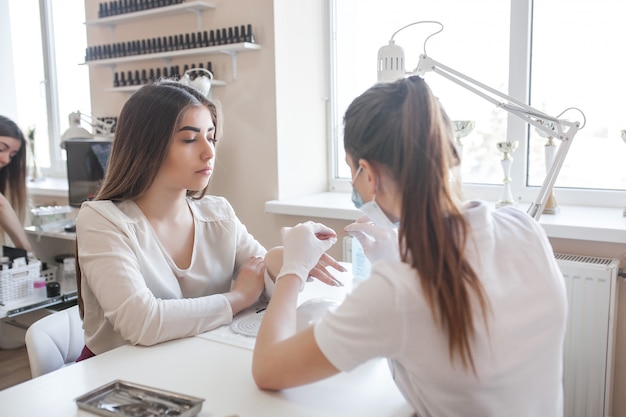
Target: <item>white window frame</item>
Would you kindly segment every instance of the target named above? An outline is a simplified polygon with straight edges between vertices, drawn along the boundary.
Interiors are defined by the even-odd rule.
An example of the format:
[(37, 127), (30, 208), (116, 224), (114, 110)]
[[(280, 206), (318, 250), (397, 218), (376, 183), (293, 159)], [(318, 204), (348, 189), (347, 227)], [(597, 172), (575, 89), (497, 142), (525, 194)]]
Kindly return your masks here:
[[(532, 37), (532, 18), (533, 0), (510, 0), (510, 31), (509, 76), (509, 90), (507, 94), (525, 102), (529, 103)], [(330, 101), (328, 106), (329, 120), (328, 124), (329, 152), (328, 158), (329, 176), (328, 187), (329, 191), (347, 192), (351, 190), (349, 178), (340, 178), (337, 173), (337, 165), (342, 162), (337, 157), (342, 120), (336, 113), (336, 85), (338, 81), (336, 76), (335, 65), (336, 48), (335, 44), (337, 19), (335, 13), (335, 3), (342, 0), (329, 0), (329, 57)], [(540, 187), (526, 185), (527, 171), (526, 159), (529, 134), (529, 126), (514, 116), (508, 114), (507, 123), (507, 137), (527, 138), (519, 141), (519, 147), (515, 154), (519, 162), (512, 165), (511, 175), (515, 179), (511, 185), (514, 196), (524, 202), (532, 202), (536, 197)], [(624, 207), (624, 192), (617, 190), (585, 189), (565, 188), (555, 187), (558, 203), (565, 205), (609, 207)], [(495, 201), (500, 198), (503, 186), (480, 184), (463, 184), (466, 197)], [(459, 71), (465, 72), (465, 68), (454, 68)], [(478, 80), (487, 84), (488, 80)], [(381, 39), (381, 45), (387, 40)], [(373, 63), (376, 57), (372, 57)]]

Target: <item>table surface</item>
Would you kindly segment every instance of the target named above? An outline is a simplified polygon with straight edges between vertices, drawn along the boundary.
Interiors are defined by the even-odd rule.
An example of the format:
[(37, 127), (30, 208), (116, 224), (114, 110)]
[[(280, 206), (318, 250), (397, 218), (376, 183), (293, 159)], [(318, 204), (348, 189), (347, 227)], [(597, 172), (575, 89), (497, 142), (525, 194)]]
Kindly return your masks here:
[[(199, 417), (282, 417), (341, 417), (357, 416), (362, 417), (408, 417), (413, 415), (413, 411), (394, 383), (385, 360), (379, 359), (368, 362), (347, 373), (341, 373), (328, 379), (304, 386), (276, 392), (264, 391), (257, 388), (251, 376), (252, 350), (253, 343), (241, 344), (236, 341), (214, 336), (230, 331), (228, 325), (198, 336), (172, 341), (149, 347), (127, 345), (78, 363), (0, 391), (0, 414), (14, 417), (49, 416), (90, 416), (94, 414), (76, 408), (75, 398), (117, 379), (205, 399)], [(342, 288), (331, 288), (316, 281), (308, 284), (298, 302), (320, 297), (342, 299), (351, 288), (351, 279), (348, 273), (338, 275), (347, 285)]]

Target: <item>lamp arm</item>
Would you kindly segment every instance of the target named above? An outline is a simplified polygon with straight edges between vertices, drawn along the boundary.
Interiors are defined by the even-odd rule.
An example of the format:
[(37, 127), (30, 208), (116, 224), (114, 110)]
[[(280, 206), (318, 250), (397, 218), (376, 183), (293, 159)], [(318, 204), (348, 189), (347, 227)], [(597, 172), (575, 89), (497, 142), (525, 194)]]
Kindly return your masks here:
[(84, 121), (92, 127), (96, 127), (100, 128), (105, 136), (110, 135), (113, 127), (114, 122), (109, 120), (110, 121), (103, 121), (96, 118), (88, 114), (78, 111), (77, 114), (79, 115), (80, 119)]
[[(434, 72), (464, 88), (512, 114), (540, 130), (548, 136), (554, 137), (562, 141), (551, 166), (545, 178), (536, 200), (532, 203), (527, 212), (532, 217), (538, 221), (549, 198), (574, 136), (580, 128), (580, 123), (559, 119), (548, 115), (524, 103), (475, 80), (422, 54), (415, 72), (420, 75), (430, 71)], [(500, 97), (506, 101), (501, 101), (492, 96)]]

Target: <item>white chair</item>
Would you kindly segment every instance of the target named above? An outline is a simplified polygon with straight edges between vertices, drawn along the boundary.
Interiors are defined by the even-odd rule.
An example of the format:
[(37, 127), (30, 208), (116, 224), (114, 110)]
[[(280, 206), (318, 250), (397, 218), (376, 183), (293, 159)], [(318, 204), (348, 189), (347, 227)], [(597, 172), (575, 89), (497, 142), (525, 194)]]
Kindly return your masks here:
[(84, 345), (84, 335), (82, 327), (82, 321), (79, 315), (78, 306), (73, 306), (42, 318), (31, 325), (26, 332), (25, 340), (31, 372), (33, 378), (53, 371), (75, 362), (81, 352)]

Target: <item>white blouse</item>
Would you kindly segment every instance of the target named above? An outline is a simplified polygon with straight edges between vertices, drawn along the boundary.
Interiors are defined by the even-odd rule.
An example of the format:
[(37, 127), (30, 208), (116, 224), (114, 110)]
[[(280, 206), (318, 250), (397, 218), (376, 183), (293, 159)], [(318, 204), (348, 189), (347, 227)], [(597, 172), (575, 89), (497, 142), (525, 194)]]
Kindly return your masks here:
[(187, 199), (194, 217), (195, 235), (191, 264), (188, 269), (180, 269), (164, 249), (146, 217), (133, 201), (114, 203), (107, 200), (83, 203), (76, 220), (78, 257), (82, 274), (81, 283), (85, 314), (83, 323), (86, 346), (96, 355), (124, 344), (152, 345), (160, 342), (194, 335), (231, 322), (233, 314), (229, 302), (222, 294), (230, 291), (232, 282), (239, 270), (252, 256), (265, 256), (266, 250), (247, 230), (237, 217), (231, 205), (222, 197), (206, 196), (200, 200)]

